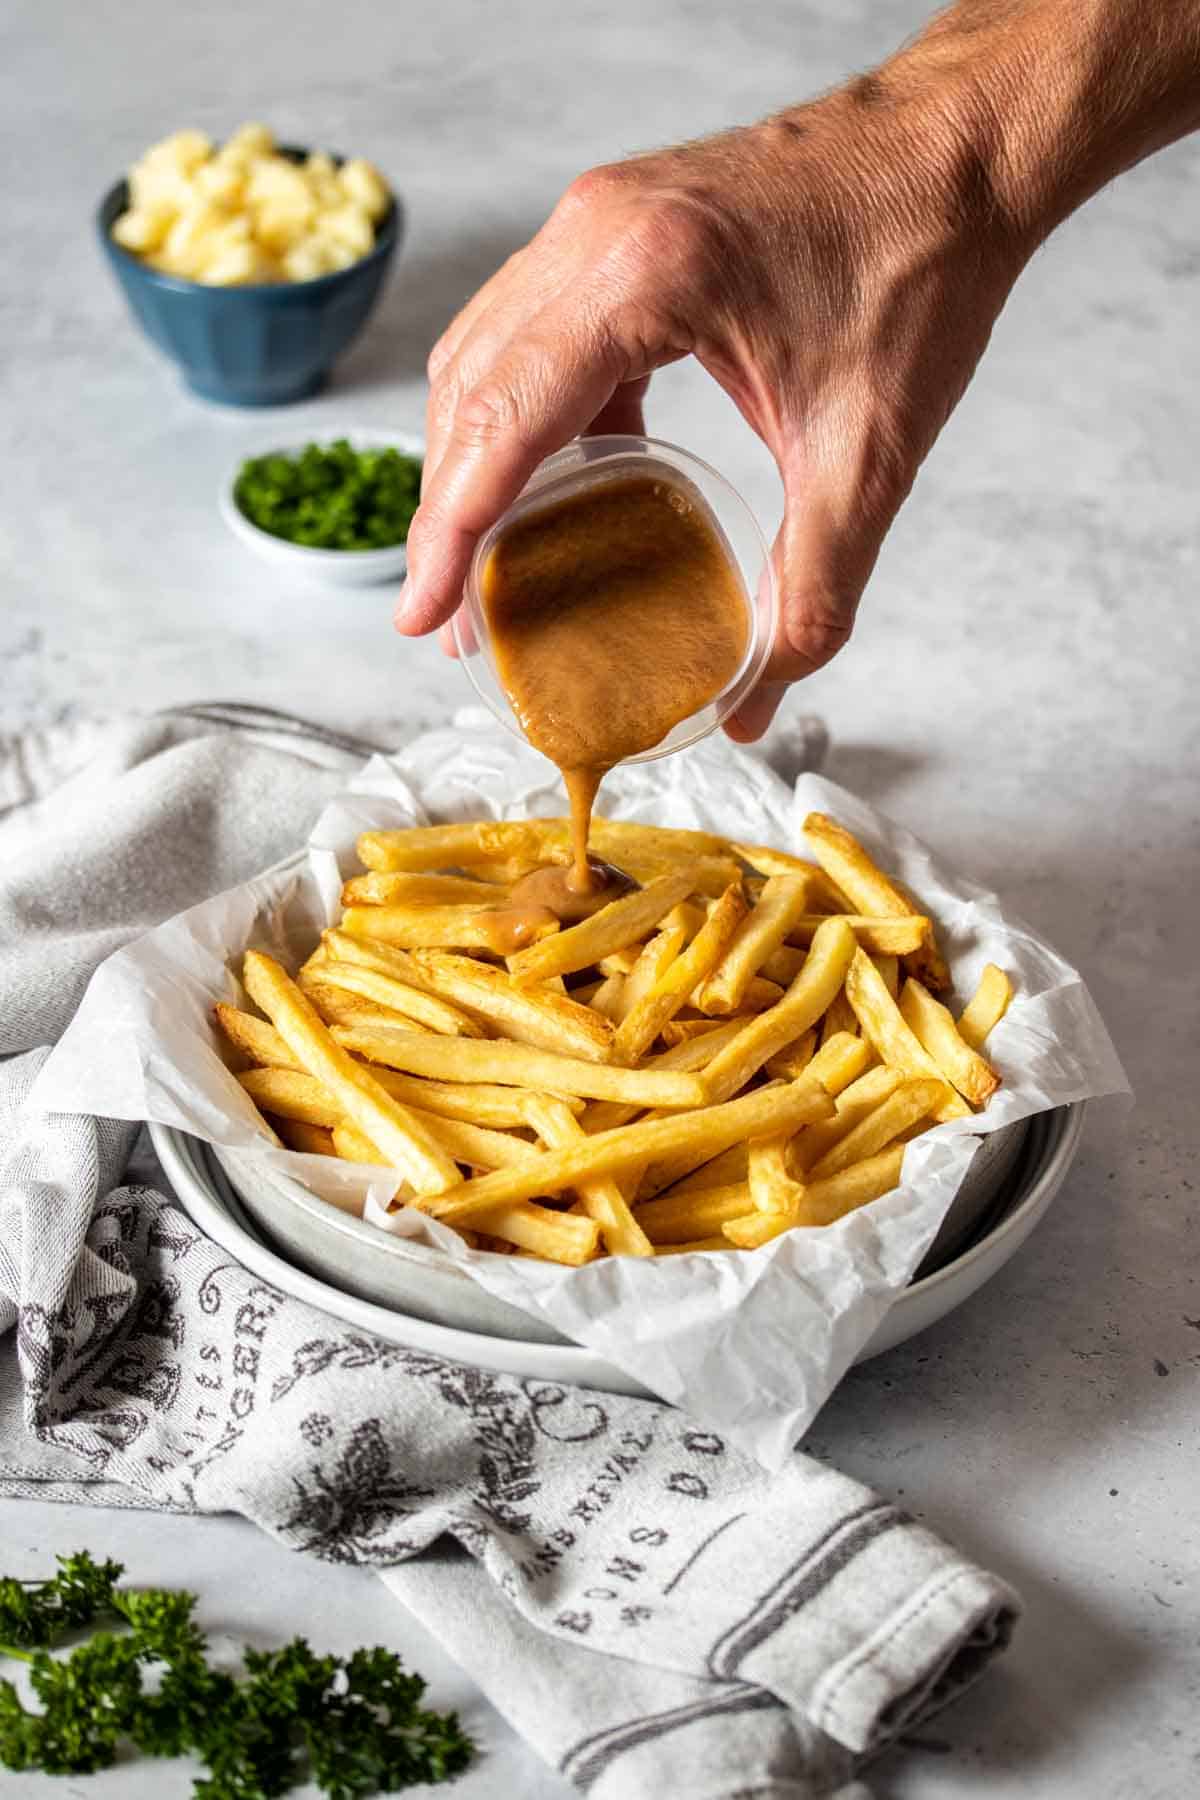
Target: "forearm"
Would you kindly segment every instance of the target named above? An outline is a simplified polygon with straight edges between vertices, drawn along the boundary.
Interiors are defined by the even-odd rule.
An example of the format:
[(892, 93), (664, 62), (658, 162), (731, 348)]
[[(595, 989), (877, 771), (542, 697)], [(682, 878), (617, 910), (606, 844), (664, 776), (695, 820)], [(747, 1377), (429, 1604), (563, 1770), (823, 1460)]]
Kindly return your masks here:
[(886, 91), (944, 111), (978, 163), (973, 174), (987, 188), (989, 201), (1029, 249), (1116, 175), (1200, 126), (1200, 0), (959, 0), (879, 70), (875, 78)]

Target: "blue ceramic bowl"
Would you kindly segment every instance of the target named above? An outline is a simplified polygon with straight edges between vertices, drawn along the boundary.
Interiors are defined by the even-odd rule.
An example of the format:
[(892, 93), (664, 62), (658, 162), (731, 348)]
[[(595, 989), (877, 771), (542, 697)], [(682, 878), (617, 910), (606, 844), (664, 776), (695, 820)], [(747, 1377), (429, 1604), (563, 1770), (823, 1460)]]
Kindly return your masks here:
[[(318, 391), (335, 359), (353, 343), (373, 308), (402, 234), (403, 211), (395, 197), (377, 227), (375, 244), (368, 254), (345, 269), (309, 281), (236, 287), (211, 286), (156, 271), (114, 242), (110, 228), (129, 203), (124, 179), (106, 193), (96, 217), (103, 250), (138, 321), (151, 339), (178, 363), (189, 386), (204, 398), (231, 405), (268, 406), (299, 400)], [(300, 160), (307, 152), (288, 145), (283, 153)]]

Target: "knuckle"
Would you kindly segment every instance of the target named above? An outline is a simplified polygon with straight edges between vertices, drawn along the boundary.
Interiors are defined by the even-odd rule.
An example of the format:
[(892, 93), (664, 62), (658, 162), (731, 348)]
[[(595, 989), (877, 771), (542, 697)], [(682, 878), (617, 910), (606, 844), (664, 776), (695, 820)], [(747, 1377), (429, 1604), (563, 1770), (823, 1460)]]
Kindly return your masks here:
[(787, 673), (793, 678), (799, 678), (828, 663), (848, 642), (852, 633), (857, 597), (845, 588), (826, 582), (813, 583), (810, 577), (802, 593), (786, 599), (783, 607), (782, 632), (787, 659)]
[(585, 211), (589, 212), (608, 203), (624, 190), (628, 179), (619, 164), (596, 165), (576, 177), (564, 192), (557, 209), (562, 216), (569, 216)]
[(715, 216), (703, 193), (680, 190), (657, 193), (645, 204), (642, 229), (652, 252), (668, 247), (674, 255), (692, 261), (710, 256), (717, 248), (719, 225)]
[(442, 337), (434, 345), (427, 358), (426, 370), (427, 378), (431, 384), (437, 383), (449, 367), (453, 359), (453, 351), (446, 338)]
[(427, 403), (427, 419), (437, 433), (444, 433), (452, 428), (461, 397), (459, 386), (452, 378), (449, 369), (445, 369), (431, 379)]
[(459, 440), (472, 446), (484, 448), (521, 429), (521, 411), (517, 395), (508, 381), (496, 376), (491, 376), (477, 384), (463, 395), (454, 413), (454, 431)]

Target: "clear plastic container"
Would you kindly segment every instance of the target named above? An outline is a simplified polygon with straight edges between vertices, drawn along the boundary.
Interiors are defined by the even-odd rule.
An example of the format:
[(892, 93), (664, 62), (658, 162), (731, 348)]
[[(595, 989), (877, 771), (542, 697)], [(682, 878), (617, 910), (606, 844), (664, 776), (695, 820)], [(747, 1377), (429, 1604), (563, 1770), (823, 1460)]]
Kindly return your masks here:
[(715, 469), (676, 445), (649, 438), (610, 435), (576, 439), (540, 465), (519, 497), (479, 542), (464, 586), (463, 603), (452, 624), (454, 638), (463, 666), (478, 694), (495, 716), (519, 738), (524, 736), (509, 705), (495, 667), (488, 624), (481, 601), (481, 575), (495, 541), (515, 519), (603, 483), (633, 475), (650, 476), (670, 483), (700, 507), (740, 574), (747, 615), (747, 646), (740, 666), (723, 690), (702, 709), (677, 724), (662, 741), (627, 760), (635, 762), (649, 761), (687, 747), (706, 737), (737, 709), (760, 678), (773, 643), (778, 613), (777, 587), (768, 545), (747, 503)]

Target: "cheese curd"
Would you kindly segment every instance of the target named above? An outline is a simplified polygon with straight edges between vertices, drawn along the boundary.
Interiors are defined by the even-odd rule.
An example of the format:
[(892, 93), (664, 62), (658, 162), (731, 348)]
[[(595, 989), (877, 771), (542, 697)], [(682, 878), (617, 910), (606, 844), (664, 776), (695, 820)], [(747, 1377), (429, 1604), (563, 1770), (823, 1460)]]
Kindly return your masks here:
[(219, 147), (200, 130), (180, 130), (154, 146), (129, 170), (129, 207), (112, 225), (113, 241), (158, 270), (212, 286), (307, 281), (344, 268), (368, 254), (374, 244), (376, 227), (392, 203), (388, 187), (375, 166), (359, 157), (340, 164), (319, 150), (298, 161), (279, 152), (272, 132), (260, 123), (244, 124)]

